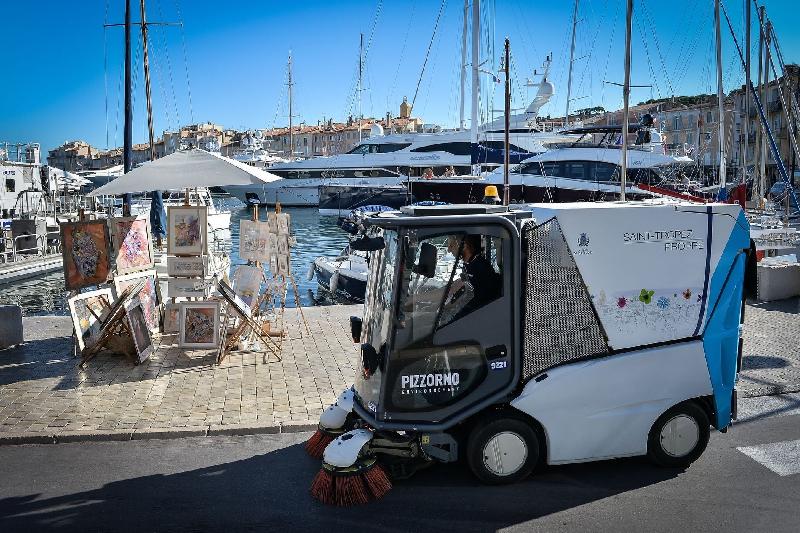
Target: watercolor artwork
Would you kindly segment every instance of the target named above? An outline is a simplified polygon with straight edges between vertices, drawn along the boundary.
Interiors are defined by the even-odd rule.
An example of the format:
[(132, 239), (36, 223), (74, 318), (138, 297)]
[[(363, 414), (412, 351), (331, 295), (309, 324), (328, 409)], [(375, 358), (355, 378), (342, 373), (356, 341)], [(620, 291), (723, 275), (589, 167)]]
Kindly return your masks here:
[(110, 251), (110, 237), (108, 227), (105, 220), (60, 223), (60, 227), (65, 285), (67, 290), (73, 290), (92, 285), (96, 285), (106, 282), (111, 271)]
[(169, 254), (176, 255), (201, 255), (205, 250), (207, 227), (206, 206), (169, 206), (168, 211), (168, 235), (167, 245)]
[(149, 223), (146, 218), (126, 217), (110, 220), (114, 247), (114, 257), (118, 274), (124, 274), (147, 269), (153, 267), (153, 251)]
[(257, 304), (259, 294), (264, 276), (262, 268), (249, 265), (240, 265), (235, 270), (233, 276), (233, 288), (235, 292), (245, 303), (250, 308)]
[(80, 294), (69, 299), (68, 303), (79, 350), (83, 351), (86, 347), (91, 347), (99, 338), (103, 321), (108, 315), (113, 299), (111, 288), (106, 288)]
[(269, 232), (267, 223), (248, 220), (240, 220), (239, 250), (239, 254), (242, 259), (253, 261), (268, 261), (269, 253)]
[(277, 221), (276, 220), (277, 228), (277, 233), (281, 235), (289, 235), (290, 231), (290, 215), (287, 213), (281, 213), (276, 215)]
[(199, 256), (181, 257), (169, 256), (167, 259), (167, 275), (177, 277), (200, 277), (204, 276), (207, 269), (208, 256)]
[(184, 302), (180, 304), (179, 329), (179, 346), (191, 348), (216, 348), (219, 342), (219, 327), (220, 323), (219, 310), (219, 302)]
[(148, 327), (151, 332), (157, 332), (160, 327), (160, 305), (161, 299), (159, 293), (157, 276), (155, 270), (150, 270), (122, 276), (118, 276), (114, 278), (114, 284), (117, 296), (122, 293), (126, 287), (133, 285), (140, 280), (144, 279), (145, 283), (138, 295)]
[(205, 298), (208, 294), (208, 285), (204, 279), (186, 279), (169, 279), (167, 285), (167, 296), (171, 298), (180, 297), (191, 298)]
[(137, 364), (144, 361), (153, 353), (153, 346), (142, 303), (137, 298), (133, 298), (126, 303), (126, 315), (129, 329), (133, 338), (137, 357)]
[(278, 233), (278, 217), (277, 213), (272, 212), (267, 214), (267, 219), (268, 229), (269, 233), (276, 234)]

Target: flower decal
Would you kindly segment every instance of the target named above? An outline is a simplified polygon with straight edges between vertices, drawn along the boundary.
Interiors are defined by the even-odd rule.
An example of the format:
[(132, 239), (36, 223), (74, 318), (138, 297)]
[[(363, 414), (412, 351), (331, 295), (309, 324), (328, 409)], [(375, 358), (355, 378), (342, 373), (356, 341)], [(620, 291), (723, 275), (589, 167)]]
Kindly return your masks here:
[(684, 299), (688, 300), (691, 298), (692, 294), (692, 293), (691, 289), (688, 289), (688, 288), (682, 292), (682, 295)]
[(669, 299), (667, 297), (663, 296), (658, 299), (657, 304), (657, 305), (661, 310), (665, 310), (669, 307), (670, 303)]
[(649, 304), (652, 302), (652, 298), (654, 294), (654, 291), (649, 291), (645, 289), (642, 289), (638, 298), (639, 300), (645, 304)]
[(617, 305), (619, 308), (623, 308), (626, 306), (627, 302), (626, 298), (622, 297), (619, 297), (617, 301)]

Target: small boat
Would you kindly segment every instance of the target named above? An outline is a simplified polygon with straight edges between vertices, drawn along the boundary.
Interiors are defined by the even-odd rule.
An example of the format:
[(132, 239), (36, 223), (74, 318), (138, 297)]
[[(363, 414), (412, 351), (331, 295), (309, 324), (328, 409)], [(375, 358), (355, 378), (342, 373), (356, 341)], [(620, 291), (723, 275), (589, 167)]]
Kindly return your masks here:
[(313, 262), (309, 271), (309, 280), (316, 276), (319, 286), (336, 297), (349, 301), (360, 303), (364, 301), (367, 277), (369, 268), (367, 252), (352, 250), (348, 244), (337, 257), (317, 257)]

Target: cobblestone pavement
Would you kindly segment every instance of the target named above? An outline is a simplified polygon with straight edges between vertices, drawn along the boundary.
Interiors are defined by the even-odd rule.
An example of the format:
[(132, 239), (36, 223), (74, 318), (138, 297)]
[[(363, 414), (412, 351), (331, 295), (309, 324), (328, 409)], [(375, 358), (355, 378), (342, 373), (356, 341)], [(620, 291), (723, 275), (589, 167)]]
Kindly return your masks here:
[(157, 435), (273, 432), (307, 428), (353, 379), (353, 344), (349, 337), (349, 315), (360, 314), (360, 306), (330, 306), (303, 309), (312, 334), (306, 333), (295, 310), (286, 310), (288, 336), (284, 341), (281, 362), (264, 362), (261, 352), (234, 352), (219, 365), (214, 364), (216, 352), (208, 350), (183, 351), (175, 345), (175, 335), (164, 335), (161, 346), (148, 361), (138, 366), (121, 356), (102, 354), (92, 359), (83, 370), (72, 355), (71, 323), (68, 317), (33, 317), (25, 319), (26, 344), (0, 353), (0, 438), (14, 434), (40, 435), (44, 440), (53, 435), (90, 438), (94, 435), (115, 435), (122, 439)]
[[(80, 369), (72, 354), (71, 323), (67, 317), (31, 317), (25, 319), (26, 345), (0, 352), (0, 442), (44, 442), (117, 438), (121, 439), (219, 434), (262, 433), (308, 429), (317, 422), (320, 412), (353, 380), (355, 347), (349, 338), (348, 316), (361, 313), (360, 305), (304, 308), (312, 333), (306, 333), (295, 310), (287, 310), (289, 336), (284, 342), (282, 362), (264, 362), (260, 352), (234, 352), (220, 366), (214, 365), (214, 352), (202, 350), (184, 351), (174, 346), (175, 336), (163, 336), (161, 348), (145, 363), (136, 367), (123, 357), (103, 354), (92, 360), (85, 369)], [(739, 386), (742, 397), (800, 391), (800, 298), (778, 302), (747, 305), (745, 316), (743, 369)]]

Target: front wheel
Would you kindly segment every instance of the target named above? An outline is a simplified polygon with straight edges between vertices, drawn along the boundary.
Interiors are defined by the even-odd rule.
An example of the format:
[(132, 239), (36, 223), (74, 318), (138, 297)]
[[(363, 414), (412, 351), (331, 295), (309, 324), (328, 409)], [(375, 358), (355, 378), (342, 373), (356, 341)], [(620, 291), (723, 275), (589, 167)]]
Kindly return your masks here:
[(668, 467), (686, 467), (699, 458), (708, 444), (710, 433), (710, 423), (706, 412), (694, 402), (686, 402), (673, 407), (660, 416), (651, 428), (648, 439), (648, 457), (658, 465)]
[(468, 463), (474, 474), (485, 484), (507, 484), (519, 481), (530, 475), (538, 461), (540, 447), (538, 438), (533, 428), (523, 421), (513, 418), (500, 418), (479, 423), (472, 431), (468, 439), (467, 452)]

